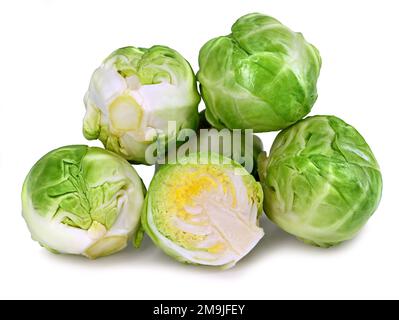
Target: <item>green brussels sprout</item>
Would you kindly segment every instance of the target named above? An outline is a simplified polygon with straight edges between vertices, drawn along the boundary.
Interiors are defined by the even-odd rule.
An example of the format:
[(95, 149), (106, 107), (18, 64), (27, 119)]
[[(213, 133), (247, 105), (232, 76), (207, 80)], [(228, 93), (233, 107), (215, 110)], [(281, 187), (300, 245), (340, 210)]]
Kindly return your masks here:
[(260, 185), (242, 166), (230, 159), (214, 153), (194, 153), (175, 164), (167, 164), (161, 167), (151, 182), (146, 198), (142, 216), (142, 225), (147, 234), (152, 238), (153, 242), (167, 254), (184, 263), (196, 264), (228, 268), (233, 266), (254, 248), (264, 234), (263, 229), (259, 225), (259, 218), (262, 212), (263, 191)]
[[(141, 210), (144, 202), (145, 188), (139, 176), (130, 164), (120, 156), (99, 148), (82, 145), (73, 145), (64, 147), (51, 151), (39, 160), (30, 171), (25, 180), (22, 192), (22, 198), (23, 216), (34, 240), (38, 241), (42, 246), (55, 253), (80, 254), (92, 259), (112, 254), (123, 249), (127, 244), (129, 238), (139, 236), (140, 218)], [(141, 241), (140, 236), (136, 245)]]
[(232, 129), (252, 129), (256, 132), (263, 132), (283, 129), (296, 122), (308, 114), (317, 98), (317, 91), (316, 87), (321, 65), (321, 60), (318, 50), (312, 45), (308, 43), (300, 33), (295, 33), (274, 18), (257, 13), (242, 16), (232, 27), (232, 31), (230, 35), (218, 37), (209, 41), (200, 49), (199, 62), (200, 69), (197, 76), (200, 83), (201, 93), (206, 105), (206, 117), (212, 126), (219, 129), (225, 127)]
[(168, 122), (173, 120), (178, 131), (184, 128), (196, 129), (199, 121), (198, 108), (200, 98), (197, 88), (195, 76), (188, 62), (176, 51), (164, 46), (154, 46), (148, 49), (131, 47), (121, 48), (112, 53), (94, 73), (84, 100), (86, 107), (83, 129), (84, 136), (89, 140), (100, 139), (106, 148), (117, 153), (133, 163), (153, 164), (146, 160), (147, 147), (155, 142), (167, 144), (169, 139), (174, 139), (178, 133), (174, 130), (168, 130)]
[(329, 247), (353, 238), (365, 224), (377, 208), (381, 197), (382, 189), (382, 178), (378, 164), (370, 148), (362, 136), (354, 128), (335, 116), (314, 116), (302, 120), (279, 133), (273, 144), (268, 159), (264, 153), (259, 156), (258, 162), (259, 174), (265, 195), (264, 204), (265, 211), (269, 218), (287, 232), (296, 236), (307, 243), (322, 247)]
[[(233, 160), (241, 165), (258, 180), (257, 163), (257, 159), (259, 155), (263, 150), (263, 144), (261, 139), (257, 136), (248, 132), (242, 132), (242, 130), (235, 130), (231, 131), (227, 129), (218, 130), (213, 128), (211, 129), (200, 129), (197, 135), (192, 137), (186, 142), (177, 148), (171, 149), (163, 161), (163, 163), (176, 163), (177, 159), (182, 157), (187, 156), (191, 153), (195, 153), (199, 152), (206, 153), (213, 152), (224, 156)], [(157, 166), (160, 164), (158, 161)]]

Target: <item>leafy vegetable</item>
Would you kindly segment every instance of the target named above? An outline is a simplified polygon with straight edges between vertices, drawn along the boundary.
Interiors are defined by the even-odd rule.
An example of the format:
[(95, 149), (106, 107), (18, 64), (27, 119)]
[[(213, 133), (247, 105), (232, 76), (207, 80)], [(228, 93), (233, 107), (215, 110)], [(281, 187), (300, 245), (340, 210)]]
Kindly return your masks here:
[(371, 150), (365, 140), (354, 128), (335, 116), (314, 116), (305, 119), (279, 133), (272, 147), (268, 159), (263, 153), (259, 158), (259, 174), (265, 195), (264, 208), (270, 219), (283, 229), (308, 243), (323, 247), (329, 247), (354, 237), (375, 211), (380, 201), (382, 189), (382, 178), (378, 164)]
[(222, 267), (232, 267), (241, 259), (248, 254), (263, 236), (265, 232), (258, 226), (258, 220), (262, 210), (263, 193), (260, 185), (247, 171), (234, 161), (216, 154), (198, 153), (192, 154), (182, 163), (163, 165), (153, 179), (149, 188), (142, 217), (142, 223), (145, 230), (154, 242), (158, 246), (169, 255), (181, 262)]
[(39, 160), (30, 171), (25, 181), (22, 193), (23, 215), (32, 234), (32, 238), (51, 251), (55, 252), (73, 254), (81, 254), (91, 258), (95, 258), (111, 254), (124, 248), (129, 238), (137, 234), (140, 223), (140, 213), (144, 200), (145, 189), (140, 178), (128, 162), (122, 158), (108, 151), (99, 148), (80, 145), (61, 147), (52, 151)]
[[(146, 155), (147, 147), (154, 142), (167, 144), (168, 140), (176, 137), (180, 130), (184, 128), (196, 129), (198, 124), (198, 106), (200, 99), (197, 89), (195, 76), (188, 62), (176, 51), (164, 46), (154, 46), (149, 49), (130, 47), (121, 48), (112, 53), (93, 74), (88, 91), (85, 96), (86, 114), (84, 120), (83, 132), (87, 139), (100, 139), (106, 148), (119, 154), (131, 162), (149, 164)], [(177, 131), (168, 129), (168, 121), (175, 121)]]
[(213, 127), (220, 129), (224, 127), (231, 128), (252, 129), (256, 132), (274, 131), (285, 128), (294, 123), (309, 113), (317, 97), (316, 85), (321, 65), (321, 60), (318, 50), (312, 45), (308, 43), (300, 33), (295, 33), (274, 18), (256, 13), (241, 17), (232, 27), (232, 34), (215, 38), (207, 42), (200, 51), (199, 60), (200, 69), (197, 77), (201, 85), (201, 92), (206, 105), (206, 117)]

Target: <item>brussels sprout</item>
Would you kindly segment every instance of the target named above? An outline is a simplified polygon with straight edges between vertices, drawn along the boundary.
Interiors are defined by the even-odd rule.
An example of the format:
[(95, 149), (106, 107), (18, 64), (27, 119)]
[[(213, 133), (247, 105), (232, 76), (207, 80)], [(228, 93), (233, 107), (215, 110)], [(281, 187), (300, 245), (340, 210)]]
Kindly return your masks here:
[(188, 62), (177, 52), (165, 46), (154, 46), (149, 49), (130, 47), (121, 48), (112, 53), (94, 73), (91, 80), (89, 88), (85, 96), (86, 114), (84, 120), (83, 133), (88, 140), (100, 139), (106, 148), (117, 153), (133, 163), (151, 164), (146, 159), (146, 151), (148, 146), (154, 142), (158, 142), (166, 144), (169, 139), (174, 138), (179, 133), (168, 129), (168, 122), (173, 120), (178, 130), (185, 128), (196, 129), (198, 124), (198, 106), (200, 99), (197, 89), (195, 76)]
[(372, 152), (364, 139), (354, 128), (335, 116), (314, 116), (305, 119), (279, 133), (272, 147), (268, 159), (264, 153), (260, 155), (258, 163), (259, 173), (265, 196), (264, 207), (266, 213), (270, 219), (287, 232), (293, 234), (307, 243), (323, 247), (329, 247), (354, 237), (375, 211), (380, 201), (382, 189), (382, 179), (378, 164)]
[(200, 69), (197, 77), (201, 85), (201, 92), (206, 105), (206, 119), (216, 128), (231, 128), (252, 129), (256, 132), (274, 131), (285, 128), (299, 120), (309, 113), (317, 97), (316, 85), (321, 65), (321, 60), (318, 50), (312, 45), (308, 43), (300, 33), (295, 33), (274, 18), (256, 13), (241, 17), (232, 27), (232, 33), (227, 36), (222, 36), (211, 40), (202, 47), (199, 56), (199, 63)]
[(181, 262), (221, 267), (226, 268), (234, 266), (238, 261), (248, 254), (264, 235), (263, 229), (259, 227), (258, 219), (262, 212), (263, 193), (260, 184), (243, 168), (237, 163), (228, 158), (212, 153), (196, 153), (188, 156), (177, 164), (168, 164), (161, 167), (151, 182), (146, 198), (142, 218), (142, 224), (144, 229), (154, 242), (158, 246), (166, 253)]
[(235, 130), (231, 131), (227, 129), (218, 130), (213, 128), (214, 129), (201, 129), (196, 136), (191, 137), (188, 141), (176, 149), (170, 150), (162, 163), (176, 163), (177, 159), (190, 154), (199, 152), (206, 153), (212, 152), (217, 153), (231, 159), (240, 164), (250, 173), (256, 178), (258, 178), (257, 167), (257, 159), (259, 155), (263, 150), (263, 144), (261, 139), (257, 136), (248, 132), (242, 132), (242, 130)]
[(119, 156), (103, 149), (81, 145), (73, 145), (60, 148), (52, 151), (39, 160), (30, 171), (23, 185), (22, 196), (23, 215), (34, 240), (38, 241), (42, 246), (55, 253), (80, 254), (92, 259), (114, 253), (123, 249), (126, 245), (129, 238), (137, 234), (140, 224), (140, 214), (144, 201), (145, 189), (140, 178), (130, 164)]

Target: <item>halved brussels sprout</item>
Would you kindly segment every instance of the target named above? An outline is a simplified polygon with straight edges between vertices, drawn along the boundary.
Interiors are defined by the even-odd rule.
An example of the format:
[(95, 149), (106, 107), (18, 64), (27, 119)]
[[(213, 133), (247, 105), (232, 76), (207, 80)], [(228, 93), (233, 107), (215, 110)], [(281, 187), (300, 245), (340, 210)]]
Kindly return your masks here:
[(33, 239), (39, 242), (42, 246), (55, 253), (80, 254), (92, 259), (114, 253), (123, 249), (126, 245), (129, 238), (136, 236), (140, 225), (140, 214), (144, 202), (145, 188), (139, 176), (133, 168), (126, 160), (119, 156), (103, 149), (81, 145), (73, 145), (64, 147), (51, 151), (38, 161), (30, 171), (23, 185), (22, 198), (23, 214)]
[(284, 230), (298, 237), (307, 243), (323, 247), (333, 246), (354, 237), (375, 211), (380, 201), (382, 190), (382, 178), (378, 164), (371, 150), (365, 140), (354, 128), (335, 116), (315, 116), (307, 118), (284, 130), (278, 135), (272, 147), (268, 159), (265, 154), (261, 154), (258, 162), (259, 174), (265, 195), (264, 208), (268, 217)]
[(199, 55), (199, 63), (200, 69), (197, 76), (201, 86), (201, 93), (206, 105), (206, 117), (213, 127), (220, 129), (224, 127), (231, 128), (252, 129), (256, 132), (274, 131), (285, 128), (294, 123), (308, 114), (317, 98), (317, 92), (316, 85), (321, 65), (321, 60), (318, 50), (312, 45), (308, 43), (300, 33), (295, 33), (274, 18), (257, 13), (253, 13), (242, 17), (232, 26), (232, 33), (227, 36), (223, 36), (212, 39), (203, 46)]
[(258, 219), (262, 212), (263, 193), (260, 184), (240, 165), (228, 158), (213, 153), (195, 153), (184, 159), (184, 163), (163, 165), (153, 179), (149, 188), (142, 216), (142, 224), (144, 229), (154, 242), (158, 246), (166, 253), (181, 262), (229, 268), (233, 266), (254, 248), (264, 234), (263, 229), (259, 227)]
[[(168, 140), (176, 137), (178, 131), (184, 128), (196, 129), (198, 124), (198, 106), (200, 99), (197, 89), (195, 76), (188, 62), (176, 51), (164, 46), (154, 46), (148, 49), (131, 47), (121, 48), (112, 53), (94, 73), (91, 80), (89, 88), (85, 96), (86, 114), (84, 120), (83, 133), (87, 139), (100, 139), (106, 148), (117, 153), (133, 163), (153, 164), (147, 162), (146, 155), (147, 147), (154, 142), (167, 144)], [(173, 121), (176, 125), (177, 131), (168, 129), (168, 121)]]

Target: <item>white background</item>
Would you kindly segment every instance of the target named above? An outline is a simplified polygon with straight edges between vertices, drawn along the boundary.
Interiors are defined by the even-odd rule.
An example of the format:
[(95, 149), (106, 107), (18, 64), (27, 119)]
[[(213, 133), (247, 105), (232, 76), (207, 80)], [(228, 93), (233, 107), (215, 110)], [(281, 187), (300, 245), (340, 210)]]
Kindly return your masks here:
[[(22, 1), (0, 1), (0, 200), (0, 298), (61, 298), (202, 299), (331, 298), (399, 298), (399, 264), (398, 159), (399, 25), (397, 1), (281, 1), (235, 1), (229, 0), (173, 1), (94, 0), (78, 1)], [(234, 269), (226, 271), (182, 265), (164, 255), (147, 238), (139, 251), (128, 249), (119, 254), (92, 262), (81, 257), (51, 255), (32, 240), (21, 216), (20, 193), (23, 179), (35, 161), (50, 150), (64, 145), (87, 143), (80, 132), (84, 110), (82, 99), (92, 72), (109, 53), (119, 47), (129, 45), (148, 47), (154, 44), (165, 44), (177, 50), (191, 62), (194, 69), (198, 70), (197, 55), (203, 43), (212, 37), (229, 33), (230, 26), (239, 16), (256, 11), (272, 15), (294, 30), (302, 32), (308, 40), (319, 48), (323, 59), (323, 65), (318, 85), (319, 97), (311, 114), (335, 114), (354, 126), (362, 133), (372, 148), (382, 168), (384, 183), (383, 198), (380, 207), (357, 238), (343, 245), (326, 250), (307, 246), (277, 229), (266, 218), (262, 221), (267, 235), (251, 254)], [(137, 170), (147, 184), (152, 177), (153, 167), (137, 166)], [(276, 134), (262, 134), (267, 151)]]

